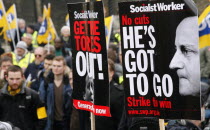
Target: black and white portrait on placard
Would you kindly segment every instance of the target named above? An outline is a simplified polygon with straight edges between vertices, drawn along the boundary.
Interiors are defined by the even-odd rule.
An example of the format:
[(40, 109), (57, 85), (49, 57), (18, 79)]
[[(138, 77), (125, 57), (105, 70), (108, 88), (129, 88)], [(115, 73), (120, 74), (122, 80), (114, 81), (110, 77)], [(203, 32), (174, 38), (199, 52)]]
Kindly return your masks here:
[(175, 41), (176, 51), (169, 65), (170, 69), (175, 69), (177, 73), (179, 80), (179, 91), (180, 95), (185, 96), (190, 96), (188, 95), (195, 96), (200, 96), (200, 72), (199, 67), (200, 69), (199, 60), (198, 37), (198, 27), (197, 23), (198, 19), (197, 15), (192, 17), (188, 17), (182, 20), (181, 22), (178, 26), (176, 30), (176, 34)]

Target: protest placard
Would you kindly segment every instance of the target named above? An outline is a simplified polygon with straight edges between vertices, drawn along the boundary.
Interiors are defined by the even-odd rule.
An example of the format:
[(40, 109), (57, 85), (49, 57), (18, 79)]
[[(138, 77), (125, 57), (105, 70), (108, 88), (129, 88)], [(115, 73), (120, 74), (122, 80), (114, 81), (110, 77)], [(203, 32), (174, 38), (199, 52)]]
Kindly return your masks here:
[(119, 3), (120, 24), (122, 44), (123, 69), (124, 85), (126, 97), (126, 109), (128, 116), (157, 117), (165, 119), (200, 119), (200, 69), (198, 43), (198, 28), (196, 7), (194, 7), (193, 3), (186, 2), (183, 0), (169, 0), (167, 1), (161, 0), (156, 1), (128, 2)]
[(109, 103), (109, 87), (108, 70), (107, 55), (105, 33), (103, 7), (102, 2), (90, 2), (86, 3), (80, 3), (68, 4), (70, 18), (71, 38), (72, 44), (72, 48), (73, 80), (73, 87), (74, 85), (73, 94), (73, 100), (74, 106), (78, 109), (90, 111), (96, 115), (103, 116), (110, 116)]

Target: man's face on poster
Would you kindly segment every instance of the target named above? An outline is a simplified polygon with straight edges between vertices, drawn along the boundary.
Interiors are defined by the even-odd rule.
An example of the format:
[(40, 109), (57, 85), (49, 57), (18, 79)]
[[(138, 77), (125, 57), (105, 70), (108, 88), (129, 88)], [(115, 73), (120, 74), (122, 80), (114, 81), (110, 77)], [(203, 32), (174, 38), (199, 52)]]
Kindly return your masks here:
[(94, 85), (93, 78), (92, 77), (88, 77), (88, 76), (87, 74), (86, 79), (85, 92), (83, 96), (84, 100), (87, 101), (93, 101), (93, 93)]
[(190, 18), (185, 18), (178, 26), (176, 32), (175, 44), (176, 46), (176, 52), (173, 57), (171, 61), (169, 66), (171, 69), (175, 69), (179, 78), (179, 91), (180, 95), (186, 96), (190, 95), (194, 96), (198, 96), (200, 93), (200, 81), (199, 83), (200, 75), (200, 68), (199, 64), (200, 60), (199, 59), (198, 40), (198, 29), (197, 18), (195, 17), (188, 17)]

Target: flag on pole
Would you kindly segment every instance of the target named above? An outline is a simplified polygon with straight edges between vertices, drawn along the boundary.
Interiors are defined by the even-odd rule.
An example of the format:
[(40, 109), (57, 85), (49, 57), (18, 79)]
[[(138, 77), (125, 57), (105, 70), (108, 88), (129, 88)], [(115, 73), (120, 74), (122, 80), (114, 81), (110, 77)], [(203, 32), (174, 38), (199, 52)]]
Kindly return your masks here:
[(112, 29), (113, 16), (109, 16), (105, 18), (105, 29), (106, 33), (105, 31), (106, 37), (107, 47), (109, 45), (110, 37)]
[(51, 10), (50, 6), (47, 10), (46, 6), (44, 6), (43, 15), (43, 21), (39, 30), (37, 38), (37, 42), (40, 44), (45, 43), (43, 44), (47, 44), (49, 41), (53, 41), (56, 37), (57, 34), (55, 29), (54, 26), (54, 25), (50, 16), (50, 11), (51, 13), (50, 8)]
[(202, 48), (206, 46), (210, 46), (210, 23), (209, 25), (210, 21), (210, 4), (203, 12), (200, 16), (198, 21), (199, 27), (199, 47)]
[(8, 30), (9, 28), (12, 29), (16, 29), (17, 28), (17, 24), (16, 9), (14, 3), (8, 10), (6, 13), (6, 15), (7, 23), (10, 25), (6, 26), (5, 25), (5, 29)]
[(6, 24), (3, 29), (4, 35), (4, 39), (8, 41), (11, 41), (12, 38), (11, 33), (12, 35), (11, 30), (13, 29), (17, 29), (17, 18), (15, 4), (13, 4), (8, 10), (6, 13)]
[(67, 14), (65, 18), (65, 21), (66, 25), (70, 27), (69, 18), (69, 14)]
[(40, 44), (43, 43), (47, 43), (48, 42), (48, 38), (47, 40), (49, 34), (48, 27), (48, 20), (47, 22), (49, 15), (49, 13), (46, 7), (47, 6), (44, 6), (43, 13), (43, 21), (39, 30), (37, 38), (37, 42)]
[(0, 27), (4, 27), (6, 23), (5, 14), (5, 10), (4, 5), (2, 0), (0, 0)]
[(0, 27), (1, 29), (0, 34), (1, 36), (3, 32), (3, 28), (6, 24), (5, 10), (4, 5), (2, 0), (0, 0)]
[[(58, 37), (56, 30), (52, 21), (51, 17), (50, 17), (49, 24), (50, 31), (53, 35), (52, 36), (53, 41), (56, 37)], [(48, 3), (48, 10), (49, 16), (52, 16), (51, 15), (51, 5), (52, 4)]]

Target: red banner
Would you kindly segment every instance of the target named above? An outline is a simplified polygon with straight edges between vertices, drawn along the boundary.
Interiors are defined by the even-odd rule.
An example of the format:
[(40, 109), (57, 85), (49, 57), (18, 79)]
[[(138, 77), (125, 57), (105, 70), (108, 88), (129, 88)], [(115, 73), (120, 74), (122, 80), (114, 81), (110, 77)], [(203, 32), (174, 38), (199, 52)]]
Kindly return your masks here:
[(73, 104), (76, 109), (79, 109), (89, 111), (93, 113), (95, 114), (93, 115), (104, 116), (111, 117), (110, 111), (109, 107), (103, 106), (95, 105), (92, 103), (88, 101), (78, 100), (73, 99)]

